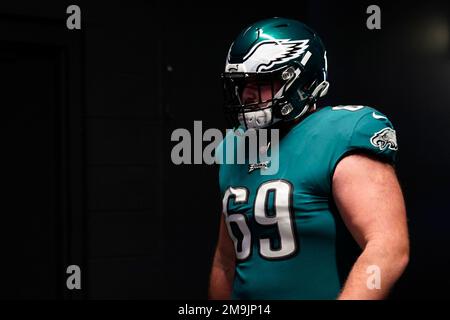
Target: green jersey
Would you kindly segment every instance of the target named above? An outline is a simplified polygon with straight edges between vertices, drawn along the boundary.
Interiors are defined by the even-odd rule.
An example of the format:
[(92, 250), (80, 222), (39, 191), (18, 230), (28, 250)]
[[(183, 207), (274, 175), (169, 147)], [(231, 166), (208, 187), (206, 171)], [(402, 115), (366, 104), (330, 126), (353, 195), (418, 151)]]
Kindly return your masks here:
[[(236, 252), (236, 263), (232, 299), (336, 299), (347, 275), (359, 252), (357, 246), (344, 225), (335, 206), (332, 195), (332, 176), (338, 162), (347, 155), (355, 151), (373, 154), (385, 161), (394, 163), (398, 147), (394, 129), (388, 118), (373, 108), (360, 106), (323, 107), (307, 116), (280, 139), (278, 151), (279, 167), (277, 172), (271, 175), (262, 175), (260, 171), (265, 170), (264, 166), (253, 166), (249, 163), (239, 164), (221, 164), (219, 175), (225, 221)], [(245, 143), (237, 143), (234, 149), (245, 148)], [(236, 138), (234, 133), (229, 133), (224, 140)]]

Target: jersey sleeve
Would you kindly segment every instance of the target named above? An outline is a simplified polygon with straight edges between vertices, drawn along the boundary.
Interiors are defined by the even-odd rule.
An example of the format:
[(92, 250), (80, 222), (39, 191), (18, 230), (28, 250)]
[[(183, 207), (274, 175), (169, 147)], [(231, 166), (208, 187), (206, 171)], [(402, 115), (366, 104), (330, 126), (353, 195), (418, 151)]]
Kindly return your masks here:
[(310, 122), (312, 124), (310, 129), (311, 133), (308, 147), (315, 155), (316, 162), (310, 164), (309, 177), (308, 177), (311, 187), (311, 194), (318, 194), (324, 197), (329, 197), (332, 187), (333, 175), (340, 161), (347, 156), (356, 153), (362, 153), (374, 156), (378, 159), (385, 162), (393, 164), (396, 162), (398, 146), (397, 144), (396, 133), (392, 124), (387, 117), (375, 109), (367, 106), (347, 106), (342, 107), (331, 107), (321, 110), (322, 117), (316, 123)]
[(360, 151), (377, 156), (382, 160), (391, 163), (395, 163), (397, 156), (398, 146), (396, 136), (396, 132), (392, 124), (386, 116), (376, 111), (371, 111), (360, 118), (357, 122), (351, 134), (347, 148), (347, 153), (356, 151)]

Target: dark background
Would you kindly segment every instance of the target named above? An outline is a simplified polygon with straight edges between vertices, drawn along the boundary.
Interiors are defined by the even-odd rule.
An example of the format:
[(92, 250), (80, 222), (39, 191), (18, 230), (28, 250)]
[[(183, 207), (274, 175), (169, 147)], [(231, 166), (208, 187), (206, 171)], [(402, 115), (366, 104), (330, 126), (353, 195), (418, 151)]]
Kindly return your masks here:
[[(398, 172), (407, 203), (411, 241), (411, 260), (408, 268), (392, 293), (392, 299), (449, 298), (450, 236), (450, 164), (450, 74), (449, 13), (444, 1), (377, 3), (381, 8), (382, 30), (367, 30), (366, 25), (368, 1), (354, 2), (312, 0), (289, 2), (217, 2), (205, 5), (167, 1), (66, 2), (62, 1), (1, 1), (0, 6), (0, 97), (4, 127), (2, 157), (6, 162), (2, 175), (4, 200), (1, 206), (2, 298), (131, 299), (206, 299), (208, 276), (217, 234), (221, 207), (217, 178), (217, 167), (205, 165), (175, 166), (170, 162), (171, 134), (175, 128), (185, 128), (193, 132), (193, 120), (203, 120), (203, 128), (225, 128), (221, 107), (222, 95), (219, 77), (229, 45), (241, 29), (257, 20), (274, 16), (297, 18), (317, 30), (327, 47), (330, 90), (322, 105), (361, 104), (372, 106), (387, 114), (396, 127), (400, 146)], [(78, 264), (82, 271), (82, 290), (68, 291), (65, 286), (66, 266)], [(75, 3), (81, 7), (82, 30), (66, 29), (66, 7)]]

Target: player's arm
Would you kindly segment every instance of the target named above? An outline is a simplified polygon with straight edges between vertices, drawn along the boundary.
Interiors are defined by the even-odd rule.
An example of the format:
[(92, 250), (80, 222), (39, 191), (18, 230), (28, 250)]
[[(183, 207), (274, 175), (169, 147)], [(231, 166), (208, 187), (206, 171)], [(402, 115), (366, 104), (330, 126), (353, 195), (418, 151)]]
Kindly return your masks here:
[(233, 279), (234, 279), (235, 265), (235, 254), (233, 242), (229, 236), (225, 223), (223, 214), (222, 216), (220, 226), (219, 236), (217, 245), (214, 256), (210, 278), (209, 289), (208, 295), (210, 299), (230, 299), (231, 295)]
[[(368, 156), (355, 154), (346, 157), (339, 162), (333, 176), (333, 194), (336, 204), (344, 222), (355, 239), (363, 250), (353, 267), (338, 299), (382, 299), (386, 297), (394, 284), (403, 272), (409, 260), (409, 243), (406, 218), (406, 212), (402, 193), (394, 169), (391, 165)], [(380, 289), (369, 289), (367, 282), (372, 273), (367, 273), (369, 266), (379, 266), (381, 283)]]

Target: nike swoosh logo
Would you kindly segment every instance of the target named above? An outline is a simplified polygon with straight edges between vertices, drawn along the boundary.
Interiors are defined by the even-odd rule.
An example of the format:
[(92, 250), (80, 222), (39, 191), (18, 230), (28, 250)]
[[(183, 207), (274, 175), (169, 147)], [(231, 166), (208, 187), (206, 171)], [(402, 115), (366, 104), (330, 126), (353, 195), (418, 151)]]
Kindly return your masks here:
[(384, 116), (380, 115), (377, 115), (374, 111), (372, 114), (373, 118), (378, 119), (388, 119)]

